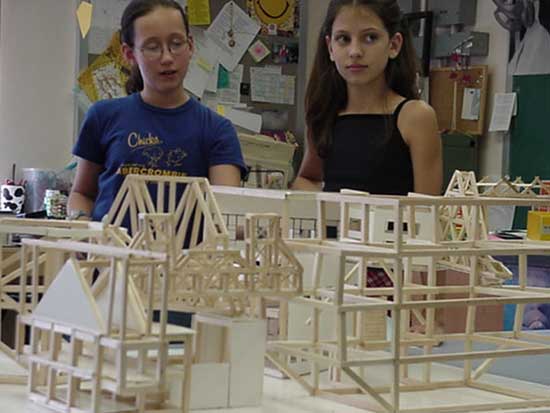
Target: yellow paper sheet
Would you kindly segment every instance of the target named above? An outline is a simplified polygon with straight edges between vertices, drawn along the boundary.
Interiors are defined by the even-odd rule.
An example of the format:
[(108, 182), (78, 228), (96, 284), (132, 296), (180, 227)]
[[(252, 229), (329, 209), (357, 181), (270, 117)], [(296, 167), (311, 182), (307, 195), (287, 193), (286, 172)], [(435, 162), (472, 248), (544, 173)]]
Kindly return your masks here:
[(209, 0), (188, 0), (187, 5), (187, 9), (189, 21), (190, 25), (208, 25), (211, 23), (211, 19), (210, 4)]
[(225, 116), (225, 107), (222, 105), (218, 104), (216, 108), (217, 113), (222, 116)]
[(77, 9), (76, 14), (80, 29), (82, 37), (85, 38), (89, 31), (91, 26), (92, 19), (93, 5), (86, 1), (82, 1)]
[(115, 32), (107, 49), (86, 68), (80, 74), (78, 78), (78, 85), (92, 103), (101, 99), (124, 96), (125, 95), (124, 86), (127, 79), (130, 68), (121, 53), (120, 34)]

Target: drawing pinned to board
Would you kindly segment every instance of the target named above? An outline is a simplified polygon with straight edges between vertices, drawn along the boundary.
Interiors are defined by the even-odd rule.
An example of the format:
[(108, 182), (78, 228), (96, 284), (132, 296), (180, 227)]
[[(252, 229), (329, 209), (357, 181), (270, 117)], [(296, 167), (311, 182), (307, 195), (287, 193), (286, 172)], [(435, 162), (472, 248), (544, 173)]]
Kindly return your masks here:
[(256, 63), (260, 62), (271, 53), (267, 46), (260, 40), (258, 39), (248, 50), (253, 59)]
[(87, 35), (91, 27), (93, 9), (93, 5), (86, 1), (82, 1), (78, 7), (76, 13), (77, 18), (82, 37), (82, 38), (86, 38)]
[(247, 0), (247, 8), (249, 15), (256, 19), (262, 25), (261, 34), (275, 34), (292, 36), (299, 25), (297, 24), (298, 10), (298, 3), (294, 0)]
[(125, 96), (126, 94), (124, 87), (130, 72), (129, 68), (121, 53), (120, 37), (118, 32), (114, 32), (108, 47), (93, 63), (81, 72), (78, 78), (78, 85), (84, 92), (92, 103), (98, 100)]
[(260, 25), (254, 20), (249, 17), (234, 1), (229, 1), (221, 10), (207, 30), (206, 33), (218, 47), (219, 59), (220, 63), (230, 71), (234, 70), (260, 30)]

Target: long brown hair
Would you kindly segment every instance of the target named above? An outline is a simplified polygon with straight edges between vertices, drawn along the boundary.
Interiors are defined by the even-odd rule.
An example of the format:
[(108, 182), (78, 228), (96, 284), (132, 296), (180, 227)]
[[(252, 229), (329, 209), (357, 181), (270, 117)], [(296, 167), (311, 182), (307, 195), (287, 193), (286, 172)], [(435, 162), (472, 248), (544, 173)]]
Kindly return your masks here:
[(326, 16), (318, 37), (317, 48), (312, 70), (307, 87), (305, 100), (306, 122), (316, 150), (321, 157), (325, 157), (332, 141), (332, 130), (339, 112), (345, 108), (348, 99), (346, 83), (337, 70), (330, 57), (326, 42), (326, 36), (331, 36), (334, 21), (343, 6), (366, 6), (380, 18), (391, 38), (397, 33), (401, 33), (403, 37), (403, 42), (399, 55), (395, 58), (389, 60), (385, 70), (385, 76), (388, 87), (398, 94), (409, 99), (418, 99), (418, 93), (416, 82), (417, 65), (410, 32), (399, 6), (397, 0), (331, 0), (327, 10)]
[[(127, 44), (134, 48), (135, 32), (134, 24), (137, 19), (150, 13), (159, 7), (172, 8), (177, 10), (181, 13), (185, 28), (186, 33), (189, 37), (189, 26), (188, 19), (181, 5), (176, 0), (132, 0), (125, 9), (121, 18), (121, 27), (120, 32), (121, 42)], [(131, 69), (130, 74), (125, 86), (126, 92), (130, 94), (137, 92), (142, 91), (144, 86), (143, 80), (138, 66), (134, 64)]]

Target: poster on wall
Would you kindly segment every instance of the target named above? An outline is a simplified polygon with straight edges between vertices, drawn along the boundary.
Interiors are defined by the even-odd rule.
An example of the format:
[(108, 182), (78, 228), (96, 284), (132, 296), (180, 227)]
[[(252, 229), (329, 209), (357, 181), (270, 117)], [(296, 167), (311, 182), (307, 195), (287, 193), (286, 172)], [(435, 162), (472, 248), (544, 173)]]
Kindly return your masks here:
[(515, 33), (519, 33), (519, 41), (512, 45), (513, 56), (509, 62), (508, 70), (511, 75), (522, 75), (545, 74), (550, 73), (550, 39), (550, 2), (537, 0), (527, 0), (511, 4), (504, 0), (493, 0), (496, 5), (496, 9), (494, 13), (495, 18), (500, 25), (513, 34), (512, 40), (518, 37)]

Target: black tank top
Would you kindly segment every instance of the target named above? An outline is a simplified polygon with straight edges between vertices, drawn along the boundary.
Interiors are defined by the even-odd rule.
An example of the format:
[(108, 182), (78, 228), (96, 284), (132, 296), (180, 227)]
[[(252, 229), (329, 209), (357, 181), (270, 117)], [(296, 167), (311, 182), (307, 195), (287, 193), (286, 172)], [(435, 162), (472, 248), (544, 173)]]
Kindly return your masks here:
[(372, 194), (401, 195), (414, 191), (414, 181), (412, 163), (409, 147), (405, 142), (397, 126), (397, 120), (402, 107), (409, 100), (405, 99), (398, 105), (393, 114), (351, 114), (338, 116), (334, 126), (332, 143), (327, 156), (324, 160), (324, 191), (331, 192), (337, 192), (345, 188), (366, 191)]

